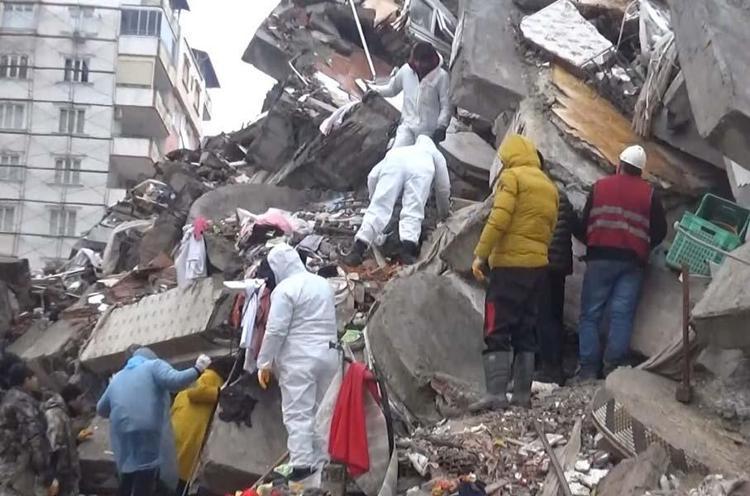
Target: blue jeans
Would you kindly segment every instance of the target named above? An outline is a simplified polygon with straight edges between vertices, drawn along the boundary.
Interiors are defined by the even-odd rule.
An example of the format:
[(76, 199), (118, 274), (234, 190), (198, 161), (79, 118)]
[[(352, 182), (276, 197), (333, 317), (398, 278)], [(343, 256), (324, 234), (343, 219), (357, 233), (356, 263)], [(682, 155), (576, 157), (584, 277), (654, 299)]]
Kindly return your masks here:
[(582, 289), (581, 312), (579, 326), (579, 356), (582, 375), (597, 376), (602, 368), (602, 355), (599, 330), (605, 311), (609, 304), (610, 312), (609, 334), (603, 359), (605, 368), (610, 369), (622, 364), (628, 356), (634, 320), (644, 276), (643, 266), (634, 261), (594, 260), (588, 262)]

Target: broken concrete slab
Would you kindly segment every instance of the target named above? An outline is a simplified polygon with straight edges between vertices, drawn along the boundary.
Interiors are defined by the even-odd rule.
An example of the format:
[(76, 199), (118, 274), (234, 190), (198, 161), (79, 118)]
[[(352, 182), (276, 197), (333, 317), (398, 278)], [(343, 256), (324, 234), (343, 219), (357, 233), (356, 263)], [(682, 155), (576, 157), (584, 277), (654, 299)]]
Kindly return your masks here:
[(750, 170), (746, 169), (730, 159), (724, 157), (724, 161), (731, 190), (736, 203), (745, 208), (750, 208)]
[(438, 145), (446, 159), (449, 169), (461, 178), (471, 183), (480, 185), (486, 189), (492, 164), (495, 157), (495, 151), (489, 144), (476, 134), (472, 132), (447, 133), (445, 140)]
[(658, 489), (660, 479), (666, 472), (669, 466), (669, 456), (666, 450), (659, 444), (652, 444), (646, 451), (633, 458), (629, 458), (617, 464), (599, 484), (595, 493), (599, 496), (640, 496), (653, 489)]
[(172, 361), (187, 356), (210, 352), (212, 347), (207, 351), (207, 341), (205, 335), (212, 321), (215, 307), (222, 294), (222, 282), (218, 279), (206, 278), (197, 280), (189, 287), (172, 289), (166, 292), (146, 297), (134, 304), (112, 309), (100, 318), (80, 356), (81, 363), (88, 369), (98, 373), (110, 372), (117, 369), (124, 363), (125, 353), (129, 346), (135, 343), (152, 348), (157, 355), (164, 359)]
[(678, 402), (674, 394), (679, 383), (642, 370), (621, 367), (609, 375), (604, 386), (593, 402), (593, 420), (598, 430), (627, 457), (644, 451), (652, 444), (657, 442), (667, 447), (673, 468), (680, 470), (737, 475), (747, 473), (750, 468), (750, 447), (736, 442), (736, 435), (724, 429), (719, 418), (710, 412)]
[(463, 10), (456, 33), (451, 60), (451, 97), (454, 105), (479, 115), (492, 122), (503, 112), (514, 111), (527, 93), (524, 78), (524, 67), (517, 52), (514, 30), (510, 17), (517, 11), (512, 0), (500, 0), (496, 2), (488, 2), (481, 0), (467, 0), (462, 3)]
[(280, 393), (276, 386), (264, 391), (255, 384), (250, 387), (250, 394), (259, 400), (252, 413), (252, 428), (224, 421), (216, 415), (206, 442), (202, 465), (197, 473), (200, 485), (216, 494), (233, 494), (236, 490), (250, 486), (261, 476), (266, 473), (286, 450), (287, 433), (282, 421)]
[(436, 408), (434, 393), (429, 384), (434, 373), (448, 374), (483, 391), (484, 377), (481, 364), (483, 314), (474, 302), (482, 300), (482, 289), (463, 283), (459, 283), (460, 279), (424, 273), (417, 273), (408, 277), (396, 279), (389, 283), (382, 295), (380, 305), (370, 319), (367, 329), (370, 345), (378, 368), (383, 374), (391, 392), (401, 401), (412, 414), (424, 420), (438, 420), (440, 417)]
[(685, 79), (693, 113), (700, 135), (730, 158), (742, 165), (750, 153), (750, 142), (746, 139), (750, 132), (750, 53), (746, 48), (750, 43), (750, 34), (746, 28), (750, 23), (750, 11), (745, 3), (737, 0), (717, 0), (709, 2), (698, 0), (670, 0), (672, 23), (676, 38), (679, 57)]
[[(747, 331), (747, 324), (750, 317), (750, 289), (747, 284), (750, 271), (748, 264), (727, 257), (710, 284), (703, 297), (693, 309), (692, 318), (698, 341), (703, 344), (725, 349), (750, 348), (750, 335)], [(742, 260), (750, 261), (750, 244), (745, 244), (731, 253)]]
[(290, 211), (294, 211), (302, 208), (310, 202), (315, 200), (316, 196), (309, 191), (299, 190), (288, 188), (257, 184), (234, 184), (220, 187), (200, 197), (192, 204), (188, 217), (189, 223), (199, 216), (216, 221), (226, 218), (235, 214), (237, 208), (241, 208), (255, 214), (260, 214), (271, 208), (277, 208)]
[(591, 65), (603, 65), (614, 53), (614, 47), (612, 43), (599, 33), (595, 26), (581, 15), (571, 0), (558, 0), (536, 13), (526, 17), (521, 21), (520, 29), (525, 39), (572, 69), (583, 72)]
[(648, 155), (645, 171), (645, 178), (678, 194), (695, 197), (721, 184), (721, 172), (712, 167), (708, 167), (702, 162), (671, 148), (649, 141), (645, 141), (634, 134), (630, 123), (612, 104), (601, 98), (597, 92), (582, 81), (560, 67), (554, 66), (551, 78), (558, 90), (552, 110), (555, 117), (554, 122), (569, 140), (570, 144), (600, 162), (602, 166), (612, 171), (619, 161), (619, 155), (624, 148), (635, 143), (642, 143)]
[(97, 415), (89, 426), (93, 433), (92, 437), (78, 446), (78, 452), (81, 469), (81, 485), (80, 489), (82, 494), (116, 494), (119, 485), (116, 466), (110, 442), (109, 429), (109, 421)]

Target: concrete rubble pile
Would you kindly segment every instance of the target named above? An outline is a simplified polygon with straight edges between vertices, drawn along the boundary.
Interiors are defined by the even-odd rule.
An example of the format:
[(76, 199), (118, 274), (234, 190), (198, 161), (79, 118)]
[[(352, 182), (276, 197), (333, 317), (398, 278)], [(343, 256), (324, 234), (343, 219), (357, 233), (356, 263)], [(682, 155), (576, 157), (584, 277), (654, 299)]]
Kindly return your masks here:
[[(258, 30), (242, 57), (279, 81), (266, 97), (262, 114), (241, 130), (205, 139), (200, 150), (172, 150), (82, 239), (65, 264), (32, 274), (24, 260), (0, 259), (0, 334), (52, 390), (68, 382), (82, 384), (94, 400), (133, 344), (147, 345), (174, 365), (188, 364), (199, 353), (226, 357), (239, 349), (237, 282), (254, 277), (265, 254), (283, 239), (305, 254), (307, 268), (326, 277), (336, 293), (340, 334), (356, 338), (388, 390), (389, 429), (394, 432), (399, 479), (389, 494), (449, 496), (481, 481), (483, 494), (556, 495), (563, 484), (576, 495), (650, 494), (733, 494), (748, 471), (750, 361), (745, 356), (747, 248), (742, 248), (711, 278), (692, 278), (691, 287), (694, 327), (689, 349), (701, 372), (694, 385), (699, 408), (674, 401), (682, 356), (682, 284), (659, 252), (649, 267), (632, 341), (642, 366), (613, 372), (602, 388), (535, 385), (533, 408), (471, 417), (467, 407), (485, 389), (481, 361), (484, 294), (469, 272), (474, 249), (490, 207), (498, 144), (507, 133), (523, 133), (537, 144), (554, 178), (580, 212), (593, 182), (614, 171), (621, 149), (642, 142), (648, 153), (646, 176), (662, 197), (673, 222), (709, 191), (727, 194), (750, 183), (743, 161), (746, 74), (732, 62), (737, 41), (750, 37), (738, 24), (748, 11), (726, 0), (725, 10), (698, 2), (595, 0), (521, 0), (441, 2), (437, 0), (385, 1), (283, 0)], [(367, 204), (366, 174), (384, 157), (400, 117), (400, 101), (366, 93), (363, 81), (385, 80), (406, 58), (413, 40), (430, 40), (442, 54), (451, 73), (451, 98), (456, 110), (441, 150), (446, 158), (452, 179), (453, 213), (437, 227), (429, 207), (419, 261), (404, 269), (392, 260), (393, 234), (373, 259), (356, 269), (342, 266)], [(220, 404), (196, 478), (202, 487), (220, 495), (249, 486), (284, 453), (286, 433), (281, 422), (278, 390), (260, 391), (251, 374), (243, 376), (233, 392), (255, 401), (246, 419), (227, 419)], [(94, 440), (80, 446), (85, 492), (104, 494), (116, 485), (105, 420), (93, 419)], [(182, 240), (200, 227), (206, 255), (205, 271), (187, 282), (180, 260)], [(567, 279), (566, 325), (576, 327), (584, 263), (576, 259), (574, 274)], [(559, 478), (542, 436), (550, 443), (563, 473)]]

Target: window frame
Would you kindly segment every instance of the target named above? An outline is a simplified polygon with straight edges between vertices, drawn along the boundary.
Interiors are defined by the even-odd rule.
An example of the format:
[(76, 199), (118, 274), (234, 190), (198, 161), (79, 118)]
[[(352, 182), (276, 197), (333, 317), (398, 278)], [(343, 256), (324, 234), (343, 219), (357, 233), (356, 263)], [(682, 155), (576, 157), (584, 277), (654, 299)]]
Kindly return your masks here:
[(49, 235), (57, 237), (75, 237), (77, 220), (77, 210), (63, 207), (49, 208)]
[[(0, 79), (6, 79), (25, 80), (29, 79), (28, 75), (30, 66), (29, 61), (29, 56), (24, 54), (12, 53), (4, 53), (0, 55)], [(17, 74), (11, 74), (14, 70)]]
[(22, 166), (22, 153), (8, 150), (0, 151), (0, 181), (15, 182), (20, 182), (22, 178), (21, 170)]
[(63, 81), (67, 82), (82, 83), (90, 83), (90, 69), (89, 65), (90, 59), (87, 57), (76, 57), (72, 56), (64, 58), (64, 74)]
[(81, 186), (81, 167), (82, 161), (81, 157), (69, 155), (63, 155), (55, 157), (55, 175), (54, 184), (64, 186)]
[[(17, 205), (15, 204), (4, 203), (0, 203), (0, 232), (11, 233), (16, 231), (16, 227)], [(9, 220), (6, 212), (10, 211)], [(10, 222), (10, 228), (5, 224), (8, 222)]]
[(85, 134), (85, 117), (86, 109), (75, 107), (60, 107), (58, 127), (58, 133), (68, 135), (81, 135)]
[(128, 7), (121, 10), (120, 29), (120, 34), (127, 36), (134, 36), (153, 37), (160, 38), (162, 19), (162, 13), (159, 9), (137, 8), (132, 8)]
[[(7, 131), (21, 131), (26, 130), (27, 125), (26, 106), (25, 102), (20, 103), (13, 101), (5, 100), (7, 101), (0, 101), (0, 129)], [(12, 126), (6, 126), (5, 124), (8, 114), (7, 108), (12, 108), (13, 110), (12, 114), (14, 123), (18, 121), (17, 113), (17, 109), (20, 108), (20, 127)]]

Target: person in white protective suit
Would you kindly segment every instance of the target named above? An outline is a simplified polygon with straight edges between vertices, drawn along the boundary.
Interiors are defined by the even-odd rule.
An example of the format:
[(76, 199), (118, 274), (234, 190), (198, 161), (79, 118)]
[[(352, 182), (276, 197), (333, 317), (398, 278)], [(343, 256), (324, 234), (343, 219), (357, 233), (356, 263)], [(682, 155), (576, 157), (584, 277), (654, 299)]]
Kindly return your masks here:
[(288, 245), (284, 244), (272, 248), (267, 258), (276, 280), (276, 285), (271, 295), (271, 303), (265, 333), (258, 358), (258, 378), (261, 388), (267, 388), (271, 378), (272, 370), (276, 373), (281, 391), (283, 420), (288, 433), (288, 448), (292, 470), (291, 480), (300, 480), (312, 474), (328, 458), (324, 452), (325, 440), (317, 438), (315, 426), (315, 417), (319, 406), (339, 366), (338, 352), (329, 347), (329, 343), (337, 339), (335, 300), (333, 290), (325, 279), (306, 270), (297, 251)]
[(393, 148), (413, 145), (419, 135), (425, 134), (433, 138), (437, 144), (444, 141), (447, 128), (450, 122), (452, 111), (449, 93), (449, 73), (442, 68), (443, 59), (431, 44), (424, 42), (419, 42), (414, 45), (408, 63), (403, 65), (387, 84), (381, 86), (375, 85), (370, 88), (384, 97), (394, 97), (403, 91), (402, 119), (397, 130)]
[(439, 222), (448, 216), (450, 209), (450, 180), (445, 158), (438, 150), (431, 138), (421, 134), (414, 145), (391, 149), (384, 159), (374, 167), (368, 176), (368, 188), (370, 196), (370, 203), (363, 217), (362, 225), (356, 234), (354, 246), (343, 262), (350, 266), (361, 265), (365, 253), (372, 244), (379, 244), (381, 235), (391, 218), (395, 204), (400, 196), (402, 204), (398, 228), (401, 245), (401, 261), (407, 264), (414, 263), (418, 254), (418, 246), (426, 204), (433, 186), (435, 193)]

